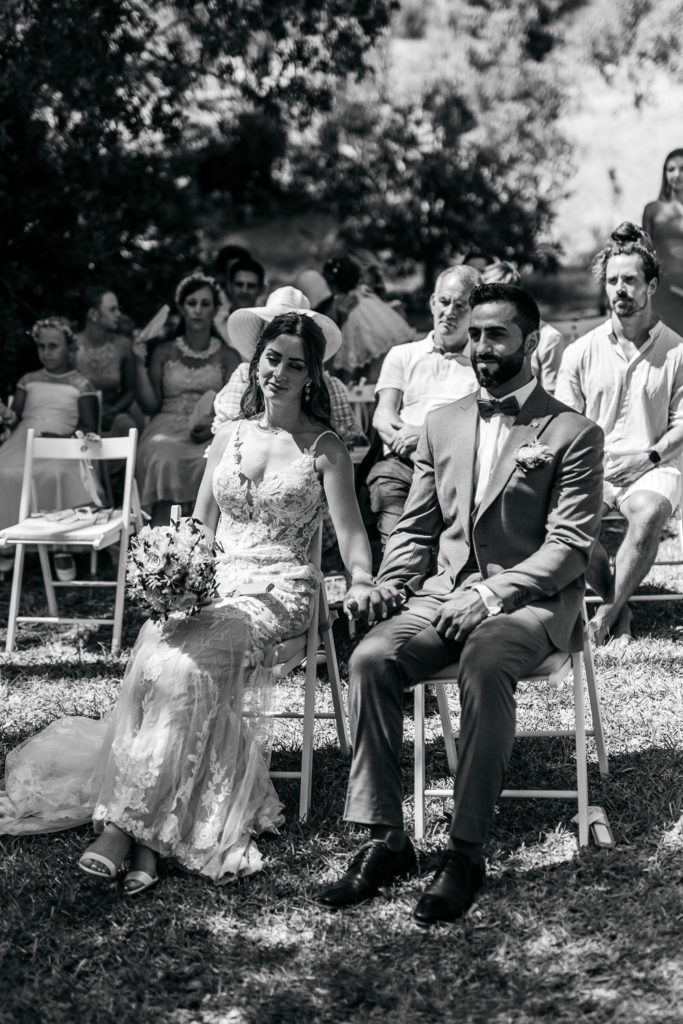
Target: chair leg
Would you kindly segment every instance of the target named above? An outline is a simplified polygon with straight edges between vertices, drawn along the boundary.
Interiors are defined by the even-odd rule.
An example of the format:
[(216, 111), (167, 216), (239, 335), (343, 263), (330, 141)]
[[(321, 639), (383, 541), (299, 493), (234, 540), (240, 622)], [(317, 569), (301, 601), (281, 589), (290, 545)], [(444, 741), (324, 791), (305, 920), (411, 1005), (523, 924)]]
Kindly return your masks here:
[(49, 612), (50, 616), (58, 617), (58, 610), (55, 591), (51, 572), (48, 553), (44, 545), (38, 545), (38, 552), (44, 584)]
[[(303, 723), (303, 736), (301, 766), (299, 813), (300, 820), (305, 820), (309, 813), (311, 801), (315, 711), (315, 695), (317, 676), (317, 630), (309, 629), (307, 644)], [(314, 611), (314, 622), (318, 614), (318, 599)]]
[(425, 828), (425, 697), (424, 686), (419, 683), (414, 686), (414, 834), (416, 839), (420, 840), (424, 838)]
[(7, 628), (6, 645), (5, 649), (8, 654), (13, 650), (16, 637), (17, 623), (24, 566), (25, 548), (23, 544), (16, 544), (15, 554)]
[(457, 769), (458, 760), (447, 697), (446, 686), (442, 683), (436, 683), (435, 688), (440, 716), (450, 775), (454, 776)]
[(327, 627), (322, 632), (322, 637), (330, 685), (340, 750), (344, 757), (350, 756), (350, 744), (348, 732), (346, 715), (343, 703), (341, 683), (335, 647), (331, 634), (331, 627)]
[(124, 608), (126, 579), (128, 545), (129, 541), (128, 534), (125, 530), (121, 535), (117, 576), (117, 582), (115, 596), (114, 619), (111, 651), (113, 655), (118, 654), (121, 647), (122, 625)]
[(583, 657), (586, 676), (586, 682), (591, 710), (592, 725), (598, 758), (599, 767), (601, 775), (605, 776), (609, 775), (609, 768), (601, 714), (600, 699), (597, 684), (592, 649), (588, 640), (584, 645), (584, 653)]
[(579, 847), (588, 845), (589, 837), (587, 765), (584, 694), (584, 686), (581, 655), (572, 653), (572, 662), (574, 689), (576, 764), (579, 841)]

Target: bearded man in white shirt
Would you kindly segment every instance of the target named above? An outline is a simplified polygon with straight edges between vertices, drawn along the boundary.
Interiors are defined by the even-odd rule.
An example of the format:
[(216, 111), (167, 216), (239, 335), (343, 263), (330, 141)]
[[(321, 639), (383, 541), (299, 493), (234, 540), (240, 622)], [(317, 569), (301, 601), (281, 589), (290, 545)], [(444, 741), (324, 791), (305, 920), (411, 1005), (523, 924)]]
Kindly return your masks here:
[(468, 333), (470, 315), (469, 296), (481, 279), (479, 272), (471, 267), (459, 265), (442, 271), (436, 281), (430, 304), (434, 327), (425, 339), (396, 346), (386, 354), (375, 389), (378, 401), (372, 423), (383, 441), (383, 458), (373, 466), (367, 478), (371, 507), (377, 518), (378, 531), (384, 548), (388, 536), (402, 513), (413, 476), (413, 459), (422, 426), (429, 412), (477, 390), (477, 384), (469, 356)]
[(461, 709), (459, 760), (454, 783), (454, 808), (448, 843), (437, 872), (415, 907), (414, 917), (422, 927), (465, 915), (485, 880), (483, 849), (515, 738), (515, 684), (535, 669), (552, 650), (578, 651), (582, 643), (581, 613), (585, 570), (599, 530), (602, 495), (603, 434), (598, 426), (550, 396), (533, 378), (530, 357), (538, 341), (539, 311), (531, 295), (509, 284), (482, 284), (471, 293), (470, 355), (481, 390), (429, 414), (415, 454), (415, 473), (405, 510), (389, 539), (377, 580), (353, 585), (343, 600), (347, 614), (375, 623), (349, 661), (349, 703), (354, 749), (344, 817), (370, 828), (370, 842), (360, 849), (343, 875), (317, 895), (320, 903), (336, 909), (365, 901), (399, 877), (416, 873), (416, 854), (403, 829), (401, 763), (404, 690), (458, 660)]
[(683, 339), (663, 323), (653, 311), (652, 299), (658, 285), (659, 265), (650, 238), (642, 229), (626, 221), (613, 232), (609, 242), (597, 255), (593, 266), (604, 286), (611, 310), (611, 318), (571, 345), (564, 353), (555, 396), (599, 424), (605, 433), (605, 459), (604, 510), (617, 508), (627, 521), (626, 534), (616, 556), (612, 597), (608, 596), (596, 569), (603, 568), (605, 559), (589, 568), (588, 579), (600, 596), (607, 597), (589, 624), (593, 640), (600, 645), (612, 635), (621, 644), (631, 640), (628, 600), (651, 567), (656, 556), (664, 524), (681, 500), (680, 456), (683, 450)]

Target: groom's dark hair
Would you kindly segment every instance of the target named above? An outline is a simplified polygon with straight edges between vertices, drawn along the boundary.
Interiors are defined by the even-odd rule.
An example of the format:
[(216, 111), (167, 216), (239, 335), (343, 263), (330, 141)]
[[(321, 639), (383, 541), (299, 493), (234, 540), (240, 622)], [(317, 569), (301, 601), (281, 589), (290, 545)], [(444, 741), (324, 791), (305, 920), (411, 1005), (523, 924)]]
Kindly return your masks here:
[(469, 304), (471, 309), (486, 303), (499, 302), (509, 303), (515, 307), (514, 321), (520, 329), (524, 339), (533, 332), (539, 330), (540, 322), (540, 315), (538, 307), (532, 296), (520, 286), (499, 282), (482, 283), (475, 287), (469, 296)]

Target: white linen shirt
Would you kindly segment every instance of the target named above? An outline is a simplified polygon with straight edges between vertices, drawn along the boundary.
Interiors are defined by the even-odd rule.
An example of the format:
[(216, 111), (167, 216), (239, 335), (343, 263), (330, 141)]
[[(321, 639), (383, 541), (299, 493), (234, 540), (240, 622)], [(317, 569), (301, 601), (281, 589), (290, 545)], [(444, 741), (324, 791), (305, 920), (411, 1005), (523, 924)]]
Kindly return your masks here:
[[(567, 347), (562, 359), (555, 397), (597, 423), (605, 433), (605, 451), (606, 457), (650, 451), (668, 430), (683, 421), (683, 339), (660, 320), (653, 327), (646, 342), (630, 360), (624, 354), (613, 332), (611, 318)], [(678, 460), (678, 454), (662, 453), (662, 462)]]
[(435, 349), (433, 330), (424, 339), (396, 346), (388, 351), (384, 359), (375, 389), (376, 394), (385, 389), (396, 389), (402, 392), (401, 418), (405, 424), (416, 427), (422, 426), (429, 412), (477, 391), (478, 385), (471, 363), (468, 344), (464, 353), (449, 353)]

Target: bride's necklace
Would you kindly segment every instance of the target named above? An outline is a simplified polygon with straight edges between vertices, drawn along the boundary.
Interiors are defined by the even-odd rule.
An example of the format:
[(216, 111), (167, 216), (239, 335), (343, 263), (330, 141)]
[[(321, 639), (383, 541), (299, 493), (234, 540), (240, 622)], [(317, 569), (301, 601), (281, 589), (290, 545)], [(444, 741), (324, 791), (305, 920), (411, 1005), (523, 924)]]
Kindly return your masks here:
[(209, 345), (206, 349), (198, 351), (193, 349), (188, 346), (183, 338), (180, 337), (176, 339), (176, 344), (179, 351), (184, 357), (199, 360), (206, 360), (219, 351), (222, 343), (215, 337), (211, 337)]
[(278, 434), (283, 431), (284, 428), (280, 427), (276, 427), (269, 424), (266, 420), (259, 417), (256, 420), (256, 424), (258, 428), (264, 431), (276, 434)]

